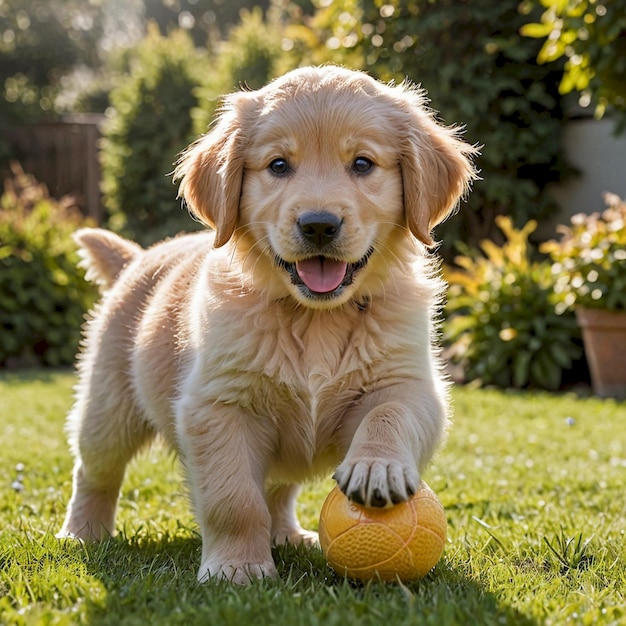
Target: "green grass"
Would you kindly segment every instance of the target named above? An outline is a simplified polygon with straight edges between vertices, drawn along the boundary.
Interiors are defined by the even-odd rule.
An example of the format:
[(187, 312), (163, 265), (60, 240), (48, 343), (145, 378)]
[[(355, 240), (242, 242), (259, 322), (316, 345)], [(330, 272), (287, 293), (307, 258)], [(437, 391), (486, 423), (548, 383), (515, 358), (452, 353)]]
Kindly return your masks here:
[[(71, 403), (73, 376), (67, 372), (30, 372), (0, 375), (0, 468), (4, 477), (0, 503), (0, 624), (85, 624), (138, 625), (205, 624), (270, 625), (433, 624), (437, 625), (544, 624), (626, 624), (626, 404), (568, 395), (528, 394), (466, 389), (454, 390), (456, 417), (448, 442), (424, 477), (446, 506), (450, 535), (442, 560), (427, 578), (412, 584), (356, 584), (339, 579), (327, 566), (320, 551), (285, 547), (274, 551), (281, 579), (259, 581), (244, 589), (222, 583), (196, 584), (195, 573), (199, 563), (200, 543), (175, 458), (157, 446), (132, 464), (124, 486), (116, 539), (91, 548), (55, 540), (53, 534), (60, 525), (70, 490), (71, 461), (63, 431), (64, 415)], [(302, 497), (300, 515), (305, 524), (316, 529), (319, 510), (331, 480), (308, 486)]]

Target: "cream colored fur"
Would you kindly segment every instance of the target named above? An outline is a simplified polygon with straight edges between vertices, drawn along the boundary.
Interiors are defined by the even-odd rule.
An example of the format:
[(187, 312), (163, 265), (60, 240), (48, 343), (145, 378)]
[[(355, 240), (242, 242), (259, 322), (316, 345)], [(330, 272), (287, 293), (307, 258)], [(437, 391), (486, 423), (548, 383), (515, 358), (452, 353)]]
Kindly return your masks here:
[[(350, 498), (374, 507), (408, 499), (443, 435), (447, 420), (447, 389), (433, 344), (436, 311), (442, 288), (426, 246), (432, 244), (431, 228), (449, 215), (475, 175), (469, 159), (474, 150), (459, 139), (455, 131), (437, 124), (425, 106), (422, 92), (408, 85), (386, 86), (361, 73), (332, 66), (295, 70), (260, 90), (228, 95), (215, 127), (186, 151), (177, 168), (180, 190), (194, 214), (215, 231), (174, 238), (145, 250), (101, 229), (81, 230), (77, 236), (91, 276), (105, 285), (104, 296), (87, 328), (76, 401), (68, 421), (72, 449), (76, 459), (73, 496), (60, 535), (99, 540), (114, 532), (117, 501), (126, 465), (141, 447), (160, 433), (182, 457), (204, 543), (198, 580), (217, 575), (239, 583), (276, 573), (271, 554), (272, 542), (315, 542), (315, 534), (301, 529), (293, 510), (299, 482), (335, 469), (335, 479)], [(333, 258), (352, 264), (368, 260), (332, 294), (309, 294), (286, 268), (314, 253), (297, 226), (304, 213), (336, 215), (341, 230), (330, 246)], [(290, 171), (279, 176), (268, 167), (278, 158), (287, 161)], [(358, 158), (370, 159), (372, 170), (361, 174), (354, 167)]]

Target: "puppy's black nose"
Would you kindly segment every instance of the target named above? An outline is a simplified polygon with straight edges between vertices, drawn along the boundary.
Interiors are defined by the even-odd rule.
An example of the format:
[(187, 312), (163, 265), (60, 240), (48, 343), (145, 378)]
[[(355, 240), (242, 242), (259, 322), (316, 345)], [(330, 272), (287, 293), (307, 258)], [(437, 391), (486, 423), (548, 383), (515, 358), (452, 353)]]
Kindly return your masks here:
[(340, 230), (342, 224), (342, 220), (334, 214), (327, 212), (307, 212), (300, 216), (297, 223), (299, 229), (304, 238), (317, 246), (321, 247), (333, 241), (337, 236)]

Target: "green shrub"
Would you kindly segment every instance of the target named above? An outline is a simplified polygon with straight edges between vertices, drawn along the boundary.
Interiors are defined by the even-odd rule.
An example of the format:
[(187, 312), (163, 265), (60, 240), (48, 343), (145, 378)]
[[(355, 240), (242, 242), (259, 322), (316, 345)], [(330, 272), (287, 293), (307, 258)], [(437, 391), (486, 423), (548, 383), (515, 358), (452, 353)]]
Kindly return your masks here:
[(134, 50), (127, 54), (128, 74), (110, 93), (112, 114), (103, 131), (102, 152), (104, 203), (110, 214), (109, 227), (144, 244), (184, 231), (200, 228), (176, 199), (177, 191), (169, 175), (181, 151), (200, 134), (206, 131), (224, 94), (243, 87), (258, 88), (292, 66), (281, 48), (281, 25), (277, 21), (265, 20), (261, 9), (257, 7), (250, 11), (242, 10), (239, 24), (231, 29), (227, 40), (210, 44), (210, 49), (196, 49), (190, 35), (182, 30), (173, 31), (167, 36), (161, 35), (155, 24), (149, 25), (147, 36)]
[(177, 190), (169, 175), (180, 152), (194, 137), (191, 112), (199, 103), (194, 91), (212, 71), (207, 52), (195, 48), (189, 35), (183, 31), (176, 31), (165, 37), (160, 35), (156, 26), (151, 25), (147, 35), (130, 57), (129, 75), (109, 94), (113, 112), (103, 130), (102, 151), (103, 201), (110, 214), (109, 227), (146, 245), (171, 234), (199, 227), (177, 199)]
[(607, 208), (601, 213), (581, 214), (574, 215), (569, 226), (561, 225), (559, 228), (561, 236), (559, 240), (545, 242), (541, 247), (542, 252), (549, 253), (553, 263), (552, 270), (555, 282), (554, 291), (558, 299), (557, 310), (563, 310), (577, 306), (615, 311), (626, 311), (626, 202), (615, 194), (605, 193), (604, 198)]
[(69, 200), (56, 201), (50, 198), (45, 187), (37, 183), (15, 166), (14, 177), (5, 181), (5, 190), (0, 200), (0, 319), (1, 323), (0, 346), (0, 365), (67, 365), (72, 363), (79, 343), (81, 326), (85, 313), (94, 301), (94, 288), (84, 281), (84, 274), (77, 266), (78, 258), (71, 234), (85, 222)]
[(446, 308), (447, 320), (444, 332), (444, 341), (449, 345), (452, 359), (462, 365), (467, 379), (486, 385), (520, 388), (531, 387), (553, 390), (560, 388), (563, 370), (568, 370), (582, 354), (579, 331), (574, 317), (569, 311), (559, 316), (555, 311), (552, 290), (553, 280), (550, 263), (545, 261), (532, 261), (528, 237), (535, 230), (536, 222), (531, 221), (521, 230), (515, 230), (509, 217), (501, 216), (495, 220), (507, 239), (502, 248), (490, 241), (481, 242), (481, 251), (468, 250), (454, 260), (461, 269), (446, 269), (446, 277), (449, 283), (449, 299)]

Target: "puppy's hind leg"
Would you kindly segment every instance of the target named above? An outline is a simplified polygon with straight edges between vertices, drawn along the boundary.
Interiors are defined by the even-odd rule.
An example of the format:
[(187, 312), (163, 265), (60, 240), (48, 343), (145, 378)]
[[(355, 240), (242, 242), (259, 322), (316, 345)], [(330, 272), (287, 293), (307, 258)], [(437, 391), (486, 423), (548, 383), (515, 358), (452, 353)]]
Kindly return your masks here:
[(76, 458), (73, 477), (73, 492), (62, 528), (56, 537), (73, 537), (88, 541), (97, 541), (114, 534), (115, 517), (119, 493), (127, 464), (142, 445), (155, 436), (151, 428), (137, 419), (134, 406), (121, 394), (103, 392), (91, 394), (83, 388), (68, 419), (68, 428), (73, 451)]
[(297, 517), (295, 507), (298, 494), (301, 486), (295, 484), (273, 486), (269, 488), (266, 495), (272, 522), (272, 540), (274, 544), (290, 543), (294, 544), (315, 545), (318, 541), (318, 534), (312, 531), (308, 531), (302, 528)]

